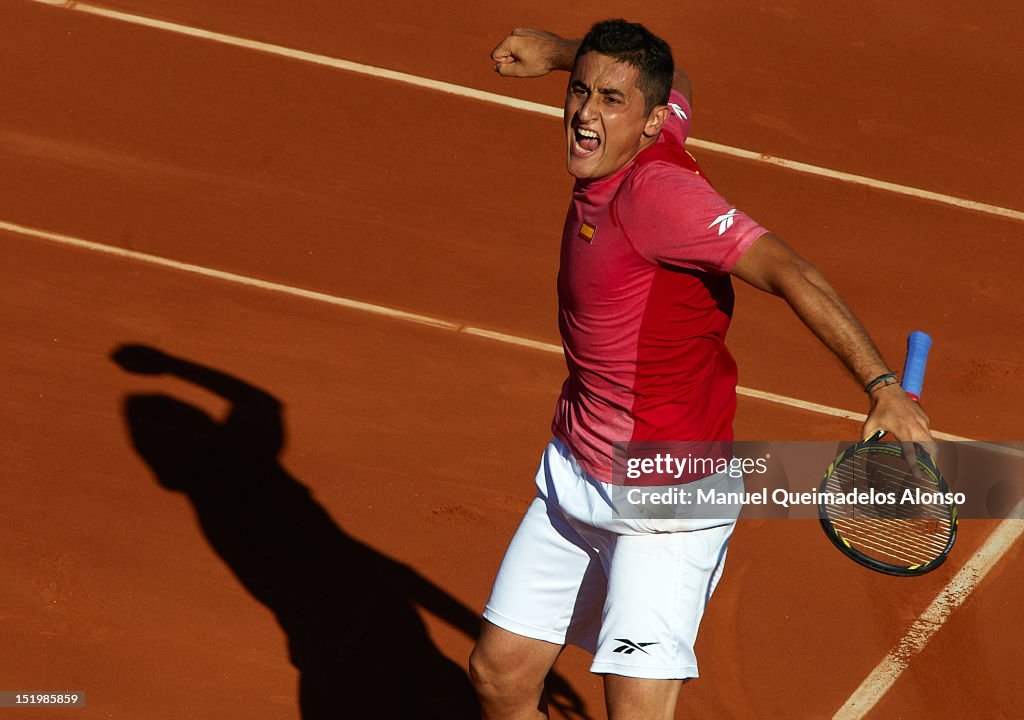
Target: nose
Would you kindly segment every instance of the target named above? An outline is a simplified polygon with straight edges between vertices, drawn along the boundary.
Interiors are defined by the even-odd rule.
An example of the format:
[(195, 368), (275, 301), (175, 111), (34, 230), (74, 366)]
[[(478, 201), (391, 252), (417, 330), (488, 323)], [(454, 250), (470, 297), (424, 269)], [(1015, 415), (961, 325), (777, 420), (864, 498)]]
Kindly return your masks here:
[(594, 95), (590, 94), (584, 100), (577, 113), (579, 118), (582, 123), (585, 123), (594, 118), (596, 113), (596, 109), (594, 103)]

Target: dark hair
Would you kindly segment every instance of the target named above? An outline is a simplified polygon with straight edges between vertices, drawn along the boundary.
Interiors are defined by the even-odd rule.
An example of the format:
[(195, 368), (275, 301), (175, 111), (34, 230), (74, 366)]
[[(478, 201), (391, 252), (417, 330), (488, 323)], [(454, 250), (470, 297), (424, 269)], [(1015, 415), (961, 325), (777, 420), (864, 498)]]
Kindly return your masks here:
[(614, 19), (596, 23), (583, 39), (576, 55), (576, 61), (588, 52), (597, 52), (634, 67), (639, 71), (637, 86), (645, 97), (646, 111), (650, 112), (654, 106), (668, 103), (674, 72), (674, 64), (670, 46), (641, 25), (620, 19)]

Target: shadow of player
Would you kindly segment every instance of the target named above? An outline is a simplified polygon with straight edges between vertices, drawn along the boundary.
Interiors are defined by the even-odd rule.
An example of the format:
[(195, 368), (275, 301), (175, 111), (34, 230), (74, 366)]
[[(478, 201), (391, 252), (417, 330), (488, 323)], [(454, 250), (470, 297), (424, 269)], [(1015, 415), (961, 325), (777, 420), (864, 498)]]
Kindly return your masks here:
[[(190, 499), (207, 540), (252, 595), (272, 610), (287, 636), (291, 660), (300, 673), (300, 707), (303, 720), (350, 718), (478, 718), (480, 709), (465, 671), (438, 651), (416, 609), (422, 608), (473, 638), (479, 634), (479, 616), (417, 572), (344, 533), (302, 484), (289, 475), (277, 460), (284, 441), (280, 402), (273, 396), (226, 373), (135, 344), (118, 347), (111, 357), (123, 369), (138, 374), (175, 376), (217, 394), (231, 404), (226, 420), (219, 422), (197, 407), (163, 394), (132, 394), (124, 400), (124, 413), (134, 446), (164, 488), (183, 493)], [(585, 717), (583, 703), (560, 677), (551, 681), (555, 703), (571, 717)]]

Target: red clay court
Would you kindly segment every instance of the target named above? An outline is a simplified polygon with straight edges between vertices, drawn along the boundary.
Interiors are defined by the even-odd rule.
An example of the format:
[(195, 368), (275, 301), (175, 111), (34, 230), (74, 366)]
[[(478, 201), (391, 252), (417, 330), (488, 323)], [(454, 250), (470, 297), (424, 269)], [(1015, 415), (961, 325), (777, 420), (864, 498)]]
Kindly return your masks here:
[[(465, 669), (478, 617), (508, 540), (532, 495), (532, 477), (564, 372), (554, 315), (558, 238), (569, 192), (559, 122), (564, 77), (515, 82), (494, 76), (486, 55), (509, 29), (524, 24), (578, 37), (593, 21), (626, 12), (610, 2), (587, 6), (377, 3), (114, 0), (100, 4), (5, 0), (0, 5), (0, 166), (3, 470), (0, 691), (82, 691), (86, 709), (0, 709), (3, 718), (380, 718), (410, 696), (454, 708), (467, 699)], [(696, 84), (692, 150), (722, 193), (817, 264), (855, 309), (891, 363), (899, 363), (907, 331), (926, 328), (936, 340), (924, 400), (936, 431), (985, 441), (1021, 439), (1024, 398), (1024, 182), (1024, 136), (1017, 125), (1024, 106), (1024, 6), (991, 4), (779, 2), (657, 3), (636, 19), (667, 39)], [(1024, 714), (1020, 521), (966, 520), (950, 561), (926, 577), (907, 580), (870, 573), (836, 554), (814, 521), (741, 521), (698, 643), (702, 678), (684, 687), (677, 717), (914, 720), (934, 717), (1017, 718)], [(866, 404), (859, 388), (780, 302), (740, 285), (730, 341), (742, 385), (735, 431), (740, 439), (853, 439)], [(601, 685), (584, 654), (569, 648), (556, 665), (554, 717), (604, 718)], [(175, 357), (146, 356), (111, 358), (117, 347), (135, 342)]]

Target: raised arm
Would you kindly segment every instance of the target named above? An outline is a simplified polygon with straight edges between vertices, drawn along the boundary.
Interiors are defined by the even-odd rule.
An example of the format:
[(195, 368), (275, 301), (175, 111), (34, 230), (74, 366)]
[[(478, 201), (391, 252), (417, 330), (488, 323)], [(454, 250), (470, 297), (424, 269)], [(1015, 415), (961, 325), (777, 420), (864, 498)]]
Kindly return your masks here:
[(571, 71), (580, 41), (565, 39), (549, 32), (527, 28), (516, 28), (496, 46), (491, 55), (495, 71), (504, 77), (530, 78), (543, 76), (554, 70)]
[[(563, 38), (550, 32), (527, 28), (516, 28), (496, 46), (491, 55), (495, 71), (504, 77), (530, 78), (543, 76), (555, 70), (572, 71), (576, 53), (581, 41)], [(672, 87), (682, 94), (692, 105), (692, 85), (688, 75), (676, 67)]]
[[(768, 233), (757, 240), (741, 257), (731, 273), (759, 289), (783, 297), (804, 323), (847, 367), (862, 386), (866, 386), (871, 380), (889, 371), (889, 367), (862, 325), (847, 305), (819, 271), (775, 235)], [(869, 392), (870, 411), (863, 428), (864, 438), (881, 428), (906, 441), (920, 442), (933, 454), (937, 448), (929, 429), (928, 417), (916, 402), (908, 398), (898, 384), (889, 385), (879, 384)]]

